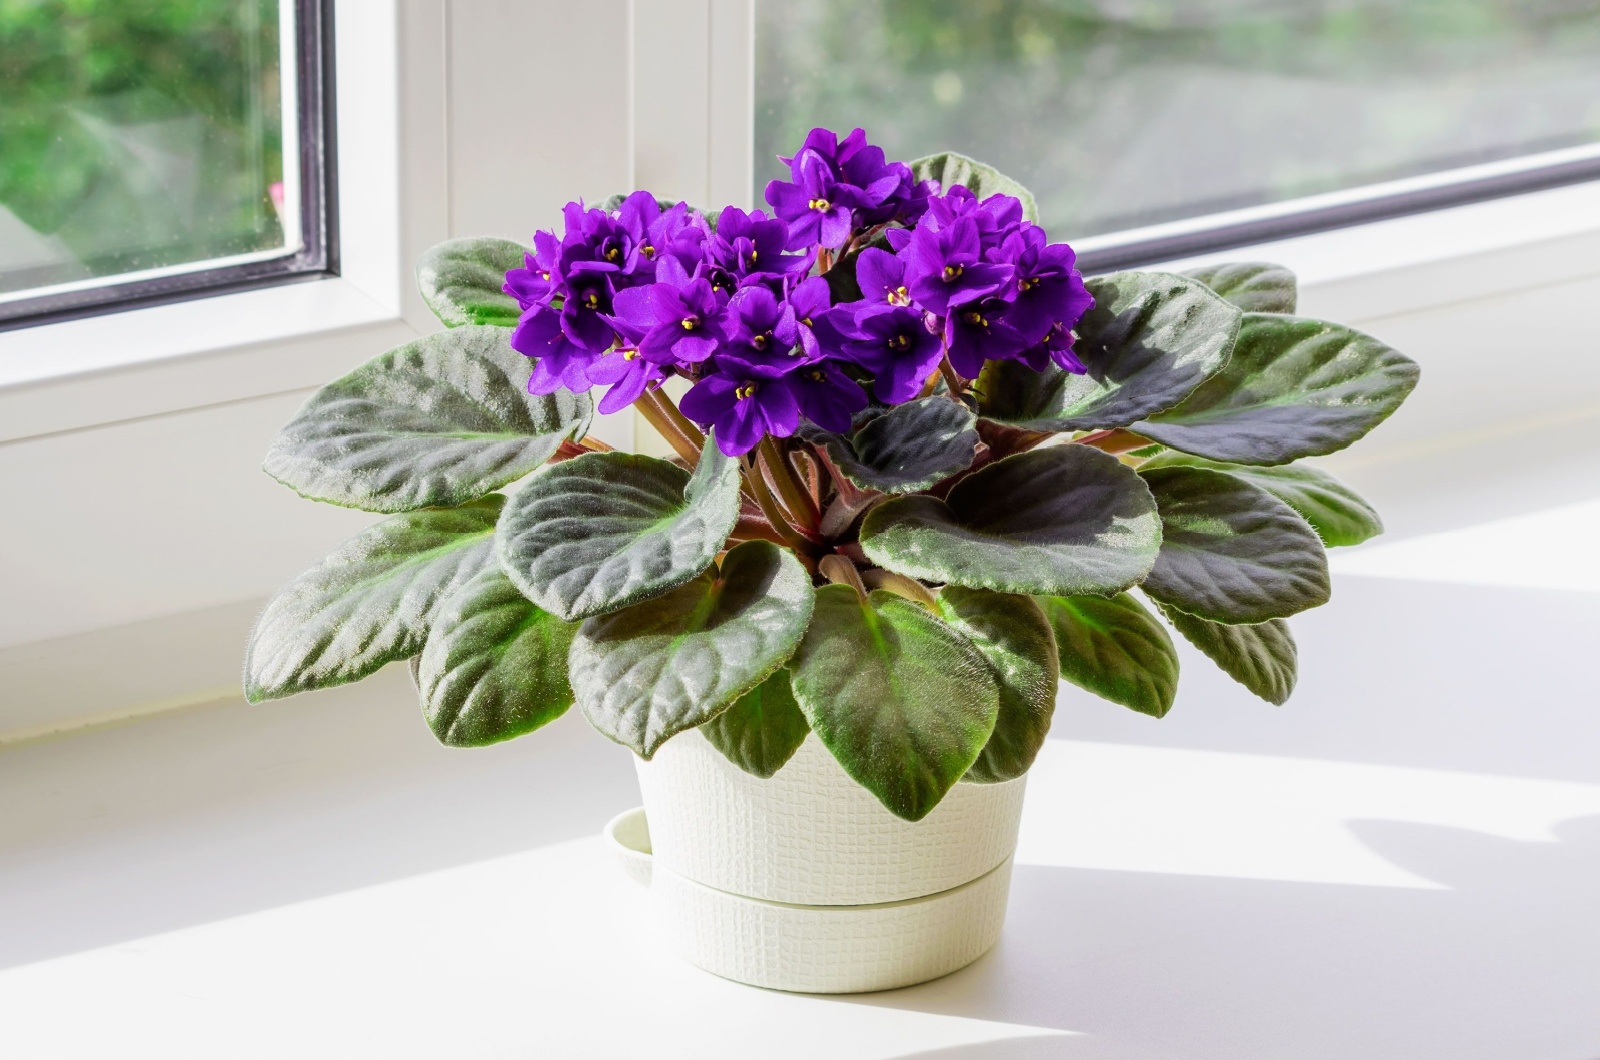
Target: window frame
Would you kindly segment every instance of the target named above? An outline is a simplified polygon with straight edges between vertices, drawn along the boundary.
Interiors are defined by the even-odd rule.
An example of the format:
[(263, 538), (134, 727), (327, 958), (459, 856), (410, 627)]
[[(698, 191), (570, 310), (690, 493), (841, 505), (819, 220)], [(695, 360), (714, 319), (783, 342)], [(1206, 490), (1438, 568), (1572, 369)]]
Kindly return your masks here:
[(1254, 208), (1198, 215), (1178, 221), (1075, 240), (1080, 267), (1087, 272), (1106, 272), (1273, 243), (1449, 209), (1506, 199), (1600, 180), (1600, 141), (1568, 149), (1533, 153), (1483, 165), (1440, 170), (1406, 179), (1365, 184), (1333, 193), (1284, 200)]
[(299, 250), (273, 256), (250, 255), (250, 260), (211, 259), (226, 262), (211, 266), (202, 261), (117, 278), (59, 289), (44, 287), (38, 295), (0, 301), (0, 332), (269, 286), (327, 278), (339, 275), (337, 136), (335, 82), (334, 0), (285, 0), (294, 4), (296, 78), (294, 132), (297, 139), (300, 197)]

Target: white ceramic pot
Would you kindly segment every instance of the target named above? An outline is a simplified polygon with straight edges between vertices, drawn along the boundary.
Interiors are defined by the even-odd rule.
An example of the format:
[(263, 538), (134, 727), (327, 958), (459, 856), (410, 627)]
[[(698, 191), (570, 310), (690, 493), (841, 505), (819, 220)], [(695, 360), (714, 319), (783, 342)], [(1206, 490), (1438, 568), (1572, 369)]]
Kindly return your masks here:
[(912, 824), (893, 816), (844, 772), (813, 735), (775, 777), (764, 781), (733, 766), (695, 730), (667, 742), (651, 762), (636, 761), (645, 806), (613, 820), (606, 830), (627, 872), (650, 886), (654, 921), (669, 945), (692, 962), (718, 975), (763, 987), (803, 992), (838, 993), (890, 989), (936, 978), (970, 963), (995, 944), (1003, 921), (1026, 778), (995, 785), (958, 784), (926, 819)]

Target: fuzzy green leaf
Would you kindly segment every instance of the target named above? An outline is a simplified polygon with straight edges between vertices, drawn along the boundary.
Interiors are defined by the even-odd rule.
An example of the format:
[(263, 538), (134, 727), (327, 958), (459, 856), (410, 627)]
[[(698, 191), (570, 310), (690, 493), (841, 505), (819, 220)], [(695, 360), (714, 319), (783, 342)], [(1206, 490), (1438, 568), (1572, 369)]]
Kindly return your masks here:
[(511, 498), (500, 525), (496, 547), (502, 566), (519, 589), (539, 606), (569, 622), (617, 610), (675, 589), (706, 569), (721, 550), (739, 515), (739, 466), (708, 442), (693, 476), (668, 461), (626, 453), (591, 453), (545, 468)]
[(916, 180), (934, 179), (938, 181), (943, 192), (947, 192), (956, 185), (965, 186), (980, 201), (994, 194), (1010, 195), (1021, 201), (1024, 219), (1038, 224), (1038, 212), (1034, 197), (1023, 185), (988, 165), (955, 152), (944, 152), (914, 160), (909, 165)]
[(712, 745), (738, 767), (758, 777), (771, 778), (795, 754), (809, 733), (809, 726), (793, 695), (788, 671), (783, 668), (740, 698), (730, 707), (702, 725), (700, 730)]
[(1054, 710), (1058, 685), (1059, 661), (1050, 622), (1038, 604), (1029, 597), (947, 585), (938, 597), (941, 612), (952, 627), (966, 635), (988, 660), (998, 682), (999, 706), (994, 731), (964, 779), (984, 783), (1007, 781), (1021, 776), (1030, 768), (1046, 738)]
[(1160, 544), (1160, 523), (1153, 500), (1139, 477), (1115, 458), (1087, 446), (1067, 445), (1029, 451), (992, 463), (958, 482), (945, 500), (923, 495), (895, 498), (877, 505), (864, 520), (860, 539), (867, 556), (883, 567), (924, 580), (1013, 593), (1066, 595), (1119, 592), (1138, 582), (1150, 570)]
[(502, 290), (508, 270), (524, 267), (529, 248), (508, 240), (493, 238), (467, 238), (449, 241), (435, 246), (424, 254), (417, 268), (417, 280), (424, 301), (440, 320), (449, 327), (473, 325), (515, 326), (522, 311), (517, 300)]
[(999, 705), (998, 687), (987, 659), (970, 640), (922, 607), (885, 591), (874, 591), (863, 601), (849, 585), (828, 585), (815, 590), (816, 606), (811, 625), (790, 665), (794, 694), (814, 732), (847, 772), (898, 816), (911, 821), (923, 819), (975, 762), (994, 729)]
[(1188, 642), (1198, 648), (1228, 676), (1274, 706), (1283, 706), (1294, 691), (1294, 680), (1299, 668), (1299, 650), (1295, 647), (1289, 624), (1279, 618), (1250, 626), (1233, 626), (1188, 615), (1177, 608), (1160, 603), (1163, 615)]
[(1175, 449), (1217, 460), (1256, 465), (1274, 465), (1339, 451), (1364, 436), (1396, 410), (1418, 382), (1419, 370), (1414, 362), (1372, 337), (1342, 326), (1299, 317), (1247, 313), (1232, 358), (1227, 367), (1174, 408), (1133, 425), (1133, 431)]
[(345, 542), (318, 565), (273, 596), (257, 621), (246, 653), (244, 687), (247, 700), (255, 702), (360, 680), (390, 662), (411, 657), (421, 650), (440, 603), (492, 561), (493, 533), (504, 498), (494, 495), (457, 508), (424, 510), (387, 518)]
[(1063, 431), (1121, 427), (1177, 404), (1226, 364), (1239, 329), (1240, 311), (1199, 282), (1170, 273), (1125, 272), (1092, 278), (1086, 282), (1097, 303), (1078, 324), (1075, 352), (1089, 371), (1079, 376), (1054, 367), (1038, 373), (1015, 361), (990, 361), (977, 382), (980, 415), (993, 421), (1040, 431)]
[(810, 620), (813, 600), (809, 576), (792, 554), (767, 541), (745, 542), (729, 552), (718, 571), (708, 571), (662, 597), (584, 622), (573, 644), (569, 671), (578, 702), (595, 729), (648, 759), (670, 737), (714, 718), (777, 671), (793, 653)]
[(972, 465), (979, 439), (975, 415), (964, 405), (943, 396), (933, 396), (899, 405), (869, 421), (850, 437), (827, 435), (825, 443), (828, 454), (841, 473), (859, 488), (886, 493), (907, 493), (927, 488)]
[(1187, 271), (1183, 274), (1196, 279), (1245, 312), (1290, 314), (1295, 312), (1297, 301), (1297, 281), (1293, 272), (1283, 266), (1260, 262), (1237, 262), (1207, 266)]
[(1057, 642), (1061, 676), (1083, 689), (1141, 713), (1160, 718), (1170, 710), (1178, 687), (1179, 661), (1170, 638), (1160, 623), (1132, 596), (1124, 592), (1113, 597), (1085, 596), (1037, 598), (1053, 628)]
[(1166, 466), (1195, 466), (1221, 471), (1262, 488), (1286, 503), (1304, 518), (1328, 547), (1355, 545), (1381, 534), (1384, 527), (1377, 512), (1361, 497), (1331, 475), (1310, 465), (1298, 464), (1262, 467), (1214, 461), (1168, 450), (1141, 466), (1141, 471)]
[(491, 565), (442, 600), (414, 675), (421, 693), (426, 720), (440, 742), (452, 746), (481, 746), (523, 735), (563, 715), (574, 698), (567, 677), (567, 654), (577, 627), (543, 611), (527, 600), (496, 565)]
[(1156, 499), (1164, 529), (1159, 557), (1142, 586), (1156, 600), (1197, 616), (1221, 623), (1251, 624), (1284, 617), (1328, 601), (1330, 590), (1326, 555), (1317, 534), (1292, 508), (1260, 488), (1219, 471), (1192, 467), (1167, 467), (1141, 472)]
[(1292, 693), (1297, 677), (1297, 648), (1287, 623), (1280, 619), (1249, 625), (1214, 623), (1161, 604), (1163, 614), (1185, 638), (1214, 662), (1226, 673), (1259, 697), (1275, 705), (1282, 705)]
[(520, 478), (544, 464), (566, 438), (583, 436), (593, 412), (588, 396), (563, 391), (539, 397), (525, 392), (530, 361), (509, 348), (505, 328), (465, 326), (412, 341), (378, 357), (315, 393), (271, 443), (263, 467), (268, 474), (311, 499), (378, 512), (395, 512), (463, 504)]

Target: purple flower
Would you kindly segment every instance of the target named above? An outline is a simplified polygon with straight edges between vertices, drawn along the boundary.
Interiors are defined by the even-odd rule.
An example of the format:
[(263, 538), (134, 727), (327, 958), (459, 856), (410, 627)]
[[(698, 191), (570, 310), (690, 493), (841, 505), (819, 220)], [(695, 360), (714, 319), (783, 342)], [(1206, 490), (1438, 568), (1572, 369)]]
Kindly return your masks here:
[(850, 429), (854, 415), (868, 405), (868, 398), (862, 387), (831, 360), (804, 365), (784, 379), (791, 386), (802, 415), (825, 430), (842, 434)]
[(530, 394), (547, 394), (563, 388), (576, 392), (587, 391), (591, 385), (585, 372), (598, 353), (572, 342), (562, 326), (561, 312), (547, 305), (539, 304), (524, 312), (510, 339), (510, 345), (519, 352), (536, 359), (528, 387)]
[(1043, 340), (1017, 355), (1015, 359), (1019, 360), (1035, 371), (1042, 371), (1051, 363), (1072, 374), (1086, 374), (1087, 368), (1077, 356), (1074, 350), (1074, 337), (1070, 328), (1060, 323), (1054, 323)]
[(783, 280), (801, 275), (810, 268), (814, 254), (785, 255), (790, 239), (789, 226), (780, 218), (769, 218), (760, 209), (749, 213), (730, 205), (722, 211), (709, 247), (709, 257), (738, 282), (747, 283), (768, 279)]
[(899, 404), (917, 396), (926, 380), (939, 363), (943, 350), (941, 338), (928, 330), (921, 313), (906, 307), (884, 305), (869, 307), (858, 312), (847, 333), (848, 339), (844, 344), (844, 353), (874, 375), (873, 388), (879, 401), (889, 404)]
[(799, 407), (787, 378), (761, 379), (729, 372), (716, 374), (700, 380), (680, 401), (680, 410), (689, 418), (712, 429), (719, 449), (727, 456), (740, 456), (752, 450), (767, 435), (780, 438), (791, 436), (799, 423)]
[(727, 340), (723, 306), (709, 282), (702, 277), (690, 278), (674, 258), (666, 257), (660, 263), (658, 270), (659, 282), (625, 290), (616, 296), (616, 324), (629, 333), (637, 336), (638, 349), (643, 358), (659, 365), (683, 365), (704, 362)]
[(850, 190), (835, 181), (830, 164), (815, 151), (806, 150), (796, 157), (792, 167), (794, 180), (790, 182), (774, 180), (766, 187), (766, 198), (778, 217), (790, 224), (790, 248), (818, 245), (827, 248), (839, 248), (849, 241), (852, 230), (852, 208), (855, 200)]
[(870, 247), (862, 251), (857, 262), (856, 278), (863, 294), (863, 300), (870, 305), (883, 305), (908, 306), (912, 302), (905, 277), (906, 265), (901, 259), (881, 249)]
[(913, 299), (924, 308), (939, 315), (945, 315), (954, 306), (999, 291), (1012, 277), (1013, 267), (982, 262), (978, 227), (971, 218), (962, 217), (946, 228), (936, 229), (920, 227), (914, 230), (906, 250), (906, 274)]
[(526, 310), (537, 303), (547, 302), (560, 287), (561, 281), (559, 274), (561, 250), (561, 243), (551, 232), (539, 231), (534, 236), (535, 253), (525, 255), (525, 268), (508, 270), (502, 290), (517, 299), (522, 310)]
[(993, 194), (980, 202), (969, 188), (956, 184), (944, 195), (932, 200), (921, 224), (936, 229), (949, 228), (964, 217), (970, 219), (978, 229), (981, 243), (986, 250), (999, 245), (1003, 239), (1024, 224), (1022, 204), (1018, 198), (1000, 193)]
[(835, 313), (830, 307), (832, 302), (831, 291), (825, 278), (813, 277), (797, 284), (789, 294), (788, 301), (794, 312), (802, 350), (807, 360), (814, 361), (826, 356), (841, 354), (844, 337), (834, 319)]
[(856, 128), (841, 142), (829, 129), (813, 128), (795, 157), (779, 159), (790, 167), (791, 181), (772, 180), (766, 188), (766, 200), (791, 227), (791, 249), (816, 244), (826, 248), (839, 248), (849, 241), (853, 230), (892, 219), (903, 211), (911, 214), (919, 208), (915, 193), (923, 186), (915, 184), (908, 166), (887, 163), (880, 148), (866, 143), (864, 130)]
[(967, 302), (952, 309), (945, 322), (945, 340), (951, 365), (959, 375), (970, 379), (979, 376), (986, 360), (1012, 359), (1030, 344), (1004, 319), (1010, 304), (993, 296)]
[(991, 259), (1011, 263), (1015, 270), (1016, 292), (1005, 320), (1031, 342), (1039, 341), (1058, 323), (1070, 330), (1094, 303), (1075, 265), (1075, 252), (1066, 244), (1047, 245), (1043, 229), (1026, 224), (1007, 238)]
[(666, 376), (662, 368), (641, 356), (637, 348), (620, 348), (601, 355), (587, 366), (586, 375), (589, 383), (611, 387), (597, 405), (599, 413), (607, 414), (619, 411), (635, 401), (646, 389), (659, 383)]
[(705, 259), (709, 231), (703, 218), (691, 212), (685, 202), (679, 202), (661, 213), (649, 227), (641, 253), (657, 263), (657, 271), (663, 256), (671, 256), (680, 264), (685, 272), (692, 273)]
[(614, 271), (601, 262), (579, 261), (567, 273), (565, 298), (560, 312), (562, 330), (574, 344), (597, 354), (607, 349), (614, 343), (614, 330), (608, 318), (613, 312), (613, 294), (610, 276)]
[(779, 299), (765, 286), (750, 286), (739, 289), (727, 306), (728, 334), (727, 344), (717, 359), (719, 367), (730, 361), (737, 362), (739, 370), (754, 377), (773, 378), (787, 373), (803, 363), (796, 348), (800, 338), (793, 308)]

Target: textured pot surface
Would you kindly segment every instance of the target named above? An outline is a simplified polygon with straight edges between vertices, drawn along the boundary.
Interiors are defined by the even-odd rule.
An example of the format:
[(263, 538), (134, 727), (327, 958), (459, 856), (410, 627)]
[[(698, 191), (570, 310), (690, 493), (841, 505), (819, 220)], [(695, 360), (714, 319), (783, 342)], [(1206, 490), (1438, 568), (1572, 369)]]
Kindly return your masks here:
[(931, 814), (915, 824), (895, 817), (845, 773), (813, 734), (776, 776), (765, 780), (745, 773), (720, 754), (698, 731), (689, 731), (667, 742), (650, 761), (636, 760), (656, 865), (687, 879), (719, 891), (775, 902), (829, 906), (891, 903), (937, 894), (976, 880), (1008, 860), (1015, 847), (1026, 778), (999, 784), (957, 784)]
[(1003, 927), (1012, 865), (1009, 858), (989, 873), (952, 890), (904, 902), (851, 906), (802, 906), (760, 901), (708, 888), (668, 871), (655, 875), (651, 895), (655, 922), (670, 947), (692, 963), (719, 976), (755, 986), (806, 993), (850, 993), (893, 989), (938, 978), (970, 964), (994, 945)]
[(624, 873), (649, 888), (653, 923), (665, 943), (685, 959), (714, 974), (753, 986), (807, 993), (848, 993), (894, 989), (941, 977), (973, 962), (996, 943), (1003, 927), (1012, 865), (1010, 857), (981, 877), (949, 890), (911, 900), (879, 904), (819, 906), (770, 902), (709, 888), (654, 863), (646, 814), (641, 808), (619, 815), (607, 825), (606, 835)]

